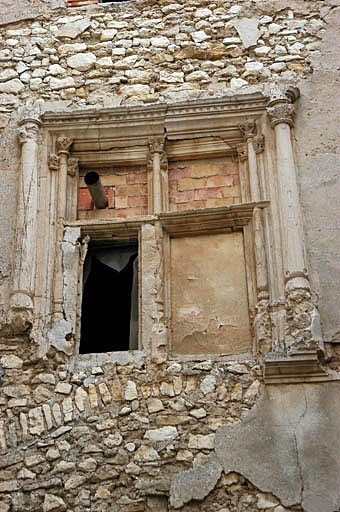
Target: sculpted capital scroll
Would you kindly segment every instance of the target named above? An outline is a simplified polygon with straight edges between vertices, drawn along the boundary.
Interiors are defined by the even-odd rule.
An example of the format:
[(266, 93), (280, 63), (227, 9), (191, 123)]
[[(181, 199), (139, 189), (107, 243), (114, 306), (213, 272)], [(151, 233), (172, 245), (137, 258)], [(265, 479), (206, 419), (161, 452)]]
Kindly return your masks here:
[(38, 140), (39, 132), (39, 124), (36, 123), (32, 121), (27, 121), (18, 128), (18, 132), (19, 142), (22, 144), (28, 141), (28, 140), (32, 140), (36, 141)]
[(236, 146), (236, 150), (239, 158), (241, 162), (247, 160), (248, 156), (248, 148), (246, 143), (241, 143)]

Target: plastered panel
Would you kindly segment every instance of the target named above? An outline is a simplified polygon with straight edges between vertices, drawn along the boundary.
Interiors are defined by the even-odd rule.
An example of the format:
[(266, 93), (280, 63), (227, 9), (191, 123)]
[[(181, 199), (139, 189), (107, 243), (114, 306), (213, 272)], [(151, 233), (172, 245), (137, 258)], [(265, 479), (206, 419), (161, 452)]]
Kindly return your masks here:
[(177, 354), (233, 354), (244, 353), (250, 350), (251, 337), (249, 325), (247, 292), (243, 243), (243, 234), (239, 232), (224, 234), (202, 235), (193, 237), (173, 238), (171, 242), (171, 266), (172, 334), (172, 353)]

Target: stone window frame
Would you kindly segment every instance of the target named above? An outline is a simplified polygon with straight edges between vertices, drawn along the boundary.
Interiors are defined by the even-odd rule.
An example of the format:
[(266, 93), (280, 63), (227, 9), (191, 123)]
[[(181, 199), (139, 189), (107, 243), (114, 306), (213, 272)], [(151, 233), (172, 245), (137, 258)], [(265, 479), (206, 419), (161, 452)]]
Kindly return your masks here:
[[(259, 92), (176, 104), (67, 112), (46, 112), (41, 116), (39, 105), (23, 109), (19, 130), (20, 141), (22, 145), (13, 285), (8, 314), (8, 322), (14, 332), (29, 332), (38, 347), (38, 357), (47, 353), (50, 343), (72, 359), (79, 334), (81, 267), (86, 251), (87, 237), (138, 237), (140, 246), (143, 304), (150, 303), (152, 309), (140, 317), (142, 356), (159, 364), (169, 358), (168, 350), (167, 323), (169, 315), (169, 294), (166, 290), (163, 265), (166, 242), (164, 231), (178, 230), (188, 214), (204, 223), (217, 223), (217, 230), (234, 227), (242, 214), (246, 220), (243, 225), (249, 305), (254, 341), (253, 356), (263, 363), (265, 382), (318, 381), (328, 379), (318, 362), (318, 354), (323, 347), (318, 311), (312, 302), (307, 270), (297, 176), (291, 133), (295, 111), (294, 103), (299, 97), (298, 89), (273, 87), (267, 96)], [(102, 219), (81, 221), (76, 219), (78, 182), (78, 166), (146, 164), (148, 172), (149, 213), (144, 217), (110, 221)], [(206, 157), (238, 155), (242, 204), (187, 213), (169, 213), (167, 180), (168, 161), (193, 157)], [(154, 257), (143, 262), (143, 253), (148, 245)], [(143, 275), (148, 275), (150, 283), (143, 282)], [(69, 266), (71, 271), (66, 281), (65, 274)], [(39, 262), (40, 272), (36, 273), (36, 262)]]

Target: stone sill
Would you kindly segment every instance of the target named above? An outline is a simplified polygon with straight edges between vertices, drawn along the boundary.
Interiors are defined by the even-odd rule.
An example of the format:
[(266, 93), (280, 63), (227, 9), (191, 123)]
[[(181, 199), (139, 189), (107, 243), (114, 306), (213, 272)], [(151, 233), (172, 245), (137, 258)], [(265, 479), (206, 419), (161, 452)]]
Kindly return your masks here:
[(132, 363), (139, 368), (141, 368), (145, 364), (146, 356), (144, 351), (138, 350), (132, 350), (130, 351), (123, 351), (99, 353), (79, 354), (75, 356), (71, 364), (73, 371), (80, 371), (88, 368), (110, 364), (118, 364), (124, 366)]

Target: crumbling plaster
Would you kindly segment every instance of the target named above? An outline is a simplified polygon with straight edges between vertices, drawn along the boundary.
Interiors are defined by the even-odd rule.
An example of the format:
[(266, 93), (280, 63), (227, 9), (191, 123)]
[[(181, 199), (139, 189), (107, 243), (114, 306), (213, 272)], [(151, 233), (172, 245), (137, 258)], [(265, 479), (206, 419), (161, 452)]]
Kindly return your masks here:
[(216, 432), (214, 453), (210, 455), (206, 463), (199, 467), (175, 476), (170, 487), (170, 502), (176, 509), (191, 500), (203, 500), (214, 488), (223, 471), (240, 473), (264, 492), (269, 492), (278, 497), (284, 506), (290, 507), (301, 503), (304, 512), (334, 512), (339, 509), (340, 501), (339, 483), (340, 447), (338, 428), (340, 419), (337, 406), (339, 399), (339, 383), (321, 385), (267, 386), (257, 404), (240, 424), (220, 427)]

